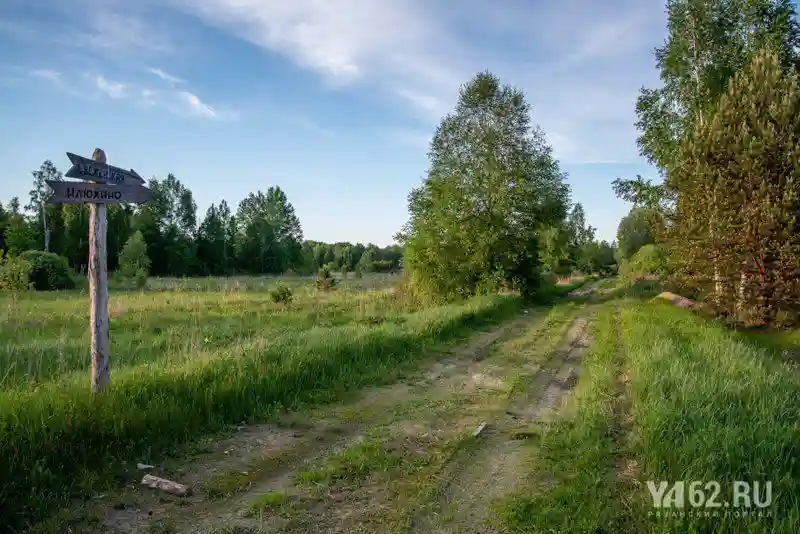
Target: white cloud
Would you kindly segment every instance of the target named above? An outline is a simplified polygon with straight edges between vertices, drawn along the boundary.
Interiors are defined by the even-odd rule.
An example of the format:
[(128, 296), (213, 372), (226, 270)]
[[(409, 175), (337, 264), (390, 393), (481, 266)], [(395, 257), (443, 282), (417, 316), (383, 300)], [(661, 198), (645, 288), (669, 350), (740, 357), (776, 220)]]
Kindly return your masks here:
[(213, 25), (226, 29), (253, 43), (279, 52), (296, 60), (303, 66), (319, 72), (335, 83), (349, 83), (374, 73), (378, 62), (396, 62), (407, 48), (418, 48), (420, 39), (425, 39), (429, 26), (413, 2), (399, 1), (390, 2), (355, 0), (341, 0), (334, 2), (319, 0), (295, 0), (291, 2), (280, 0), (173, 0), (173, 3)]
[(195, 95), (186, 91), (180, 91), (176, 93), (178, 99), (192, 115), (205, 118), (218, 118), (217, 112), (211, 107), (203, 102)]
[(417, 0), (395, 0), (388, 2), (369, 0), (294, 0), (290, 2), (279, 0), (172, 0), (173, 5), (198, 17), (205, 22), (291, 60), (301, 67), (318, 73), (329, 86), (340, 88), (360, 83), (376, 86), (410, 103), (427, 117), (442, 109), (455, 88), (462, 82), (462, 73), (454, 66), (459, 63), (448, 48), (452, 43), (448, 35), (441, 32), (437, 21), (429, 17), (425, 2)]
[(202, 100), (195, 94), (185, 90), (163, 89), (156, 89), (140, 86), (134, 83), (124, 82), (113, 82), (101, 75), (89, 77), (93, 86), (107, 96), (113, 99), (127, 99), (140, 106), (147, 108), (160, 108), (176, 115), (187, 118), (216, 119), (228, 120), (236, 118), (236, 114), (231, 110), (218, 110)]
[[(119, 0), (73, 0), (66, 2), (59, 0), (38, 0), (29, 17), (16, 20), (0, 19), (0, 34), (15, 40), (49, 46), (54, 51), (64, 52), (77, 50), (85, 56), (101, 57), (103, 61), (126, 64), (133, 58), (146, 55), (162, 57), (167, 54), (175, 54), (179, 47), (174, 43), (186, 40), (181, 28), (170, 24), (163, 18), (164, 8), (155, 0), (141, 0), (134, 2)], [(47, 17), (33, 15), (38, 12), (47, 13)], [(0, 7), (0, 15), (6, 15)], [(19, 0), (20, 7), (26, 3)]]
[(112, 11), (111, 6), (89, 2), (88, 9), (78, 11), (81, 15), (80, 25), (84, 28), (77, 28), (66, 35), (72, 45), (89, 49), (112, 56), (126, 56), (132, 53), (139, 52), (162, 54), (174, 52), (174, 45), (164, 32), (159, 30), (158, 18), (145, 20), (133, 12), (117, 10)]
[(61, 83), (62, 81), (61, 73), (57, 71), (49, 69), (35, 69), (28, 72), (31, 76), (49, 81), (55, 83)]
[(591, 0), (572, 0), (560, 3), (511, 0), (501, 9), (476, 0), (464, 0), (458, 10), (447, 0), (342, 0), (335, 2), (323, 0), (172, 0), (172, 4), (209, 24), (294, 61), (298, 66), (318, 73), (327, 83), (337, 87), (360, 84), (381, 89), (404, 101), (429, 127), (454, 106), (459, 86), (480, 70), (488, 69), (523, 89), (534, 108), (536, 121), (547, 131), (557, 156), (572, 164), (593, 161), (626, 161), (636, 157), (633, 108), (639, 86), (652, 80), (652, 50), (662, 39), (664, 22), (663, 0), (611, 0), (599, 4)]
[[(569, 163), (596, 161), (628, 161), (637, 158), (634, 106), (639, 86), (658, 83), (651, 50), (663, 40), (665, 20), (663, 0), (562, 0), (505, 0), (500, 8), (480, 0), (462, 0), (456, 9), (450, 0), (206, 0), (142, 0), (133, 4), (119, 0), (75, 0), (76, 6), (53, 3), (70, 22), (70, 33), (59, 38), (123, 63), (130, 54), (151, 54), (145, 64), (152, 64), (153, 57), (195, 50), (199, 42), (184, 39), (192, 30), (176, 22), (172, 8), (197, 18), (206, 24), (292, 61), (298, 66), (315, 73), (329, 86), (344, 90), (356, 85), (380, 92), (403, 104), (421, 124), (420, 129), (429, 129), (455, 104), (458, 87), (479, 71), (487, 69), (523, 89), (534, 110), (534, 120), (545, 129), (558, 157)], [(204, 104), (177, 104), (187, 99), (174, 87), (183, 81), (159, 68), (148, 68), (150, 73), (173, 85), (173, 93), (159, 93), (157, 102), (169, 101), (171, 107), (205, 118), (220, 117), (220, 110)], [(27, 34), (0, 20), (0, 32)]]
[(156, 68), (150, 68), (149, 71), (150, 72), (158, 77), (174, 86), (174, 85), (183, 83), (185, 81), (175, 76), (169, 74), (160, 69)]
[(119, 99), (127, 97), (127, 88), (126, 84), (115, 82), (111, 82), (107, 80), (102, 76), (97, 76), (95, 79), (95, 86), (101, 91), (113, 99)]

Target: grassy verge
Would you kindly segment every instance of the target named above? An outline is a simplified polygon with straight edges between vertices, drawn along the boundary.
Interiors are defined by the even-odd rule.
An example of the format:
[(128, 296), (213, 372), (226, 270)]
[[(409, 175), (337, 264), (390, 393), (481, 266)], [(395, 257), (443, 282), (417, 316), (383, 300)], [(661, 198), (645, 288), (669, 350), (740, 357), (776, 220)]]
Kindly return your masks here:
[[(759, 342), (666, 304), (626, 302), (620, 305), (619, 329), (623, 350), (618, 350), (613, 318), (608, 306), (600, 315), (589, 357), (584, 360), (584, 373), (563, 419), (544, 431), (532, 454), (535, 460), (530, 486), (505, 503), (501, 514), (507, 528), (513, 532), (567, 531), (572, 532), (767, 532), (792, 533), (800, 531), (800, 381), (795, 362), (775, 350), (783, 347), (783, 338), (771, 343), (772, 337), (762, 333)], [(676, 497), (670, 490), (675, 482), (685, 482), (683, 508), (655, 509), (647, 481), (667, 484), (665, 495)], [(630, 442), (621, 435), (618, 374), (625, 368), (632, 418)], [(742, 498), (734, 505), (735, 481), (750, 483), (750, 508), (742, 507), (748, 501)], [(619, 474), (621, 458), (630, 459), (638, 485), (632, 486)], [(757, 507), (753, 482), (760, 482), (758, 499), (767, 506)], [(767, 499), (767, 481), (771, 489), (771, 501)], [(690, 499), (704, 505), (694, 508)]]
[[(634, 511), (650, 523), (645, 530), (652, 532), (764, 532), (795, 533), (800, 527), (800, 390), (800, 381), (793, 366), (777, 359), (772, 351), (747, 343), (726, 329), (665, 304), (647, 304), (625, 309), (621, 315), (623, 335), (630, 360), (633, 410), (637, 415), (634, 429), (636, 453), (643, 469), (642, 480), (686, 482), (686, 517), (655, 517), (652, 499), (646, 486), (642, 486), (639, 507)], [(767, 507), (733, 508), (734, 481), (760, 482), (762, 499), (765, 495), (765, 483), (771, 481), (772, 503)], [(691, 481), (701, 481), (704, 501), (712, 496), (714, 488), (705, 485), (715, 481), (721, 486), (715, 501), (720, 507), (707, 506), (697, 509), (689, 506), (689, 485)]]
[(230, 346), (216, 351), (199, 350), (193, 357), (168, 366), (159, 361), (116, 371), (112, 390), (94, 399), (86, 388), (85, 377), (48, 382), (32, 389), (13, 388), (0, 393), (0, 427), (5, 430), (0, 436), (0, 515), (9, 525), (20, 525), (32, 519), (39, 519), (54, 506), (64, 505), (70, 496), (83, 497), (129, 476), (132, 469), (123, 462), (145, 461), (202, 434), (223, 429), (227, 424), (264, 418), (277, 410), (299, 404), (331, 401), (347, 390), (388, 380), (430, 345), (467, 334), (471, 327), (514, 314), (519, 308), (519, 300), (512, 297), (484, 297), (403, 315), (402, 321), (388, 322), (373, 326), (353, 325), (308, 330)]
[(512, 532), (616, 532), (621, 530), (622, 518), (620, 506), (616, 502), (617, 496), (613, 472), (615, 457), (614, 413), (615, 393), (620, 357), (617, 350), (617, 337), (614, 313), (609, 306), (602, 310), (595, 324), (592, 347), (584, 363), (583, 376), (565, 409), (572, 416), (553, 423), (548, 428), (538, 429), (539, 441), (533, 445), (534, 468), (527, 487), (504, 502), (497, 511), (505, 527)]

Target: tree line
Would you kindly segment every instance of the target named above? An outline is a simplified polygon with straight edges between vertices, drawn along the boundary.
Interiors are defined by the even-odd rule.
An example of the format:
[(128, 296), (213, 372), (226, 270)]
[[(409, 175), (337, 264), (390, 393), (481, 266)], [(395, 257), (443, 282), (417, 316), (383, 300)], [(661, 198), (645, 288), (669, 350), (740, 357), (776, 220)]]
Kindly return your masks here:
[[(145, 245), (150, 276), (194, 276), (246, 274), (279, 274), (289, 272), (306, 275), (325, 267), (337, 271), (390, 272), (401, 268), (403, 251), (399, 245), (381, 247), (371, 244), (342, 242), (328, 243), (304, 239), (300, 222), (284, 191), (278, 186), (249, 194), (234, 211), (225, 200), (211, 205), (198, 225), (197, 207), (191, 190), (173, 175), (169, 174), (163, 179), (151, 178), (148, 183), (152, 196), (151, 201), (141, 206), (109, 205), (107, 241), (109, 270), (118, 270), (125, 244), (138, 234)], [(75, 272), (86, 273), (89, 251), (88, 232), (89, 212), (87, 204), (47, 204), (50, 191), (45, 180), (63, 180), (63, 175), (49, 159), (32, 173), (33, 178), (28, 200), (24, 206), (16, 196), (0, 208), (0, 252), (3, 258), (14, 258), (29, 250), (47, 251), (63, 256)]]
[[(514, 290), (531, 297), (552, 285), (556, 278), (576, 271), (610, 273), (616, 269), (617, 244), (597, 240), (581, 204), (572, 202), (566, 173), (562, 171), (541, 129), (531, 123), (530, 108), (521, 89), (502, 83), (490, 72), (480, 72), (461, 87), (455, 109), (443, 118), (430, 144), (430, 166), (423, 183), (408, 194), (409, 220), (394, 238), (400, 244), (382, 248), (370, 244), (332, 243), (304, 240), (300, 222), (284, 192), (276, 186), (246, 196), (234, 212), (225, 200), (210, 206), (200, 224), (192, 191), (173, 175), (148, 181), (153, 197), (144, 206), (111, 206), (108, 212), (108, 265), (117, 270), (123, 257), (123, 271), (140, 280), (146, 275), (171, 276), (298, 273), (307, 275), (318, 269), (368, 272), (404, 269), (414, 290), (438, 296), (467, 296), (485, 291)], [(34, 248), (63, 255), (74, 270), (84, 273), (88, 257), (88, 207), (82, 204), (47, 204), (49, 190), (44, 181), (63, 179), (57, 168), (48, 159), (33, 174), (33, 185), (25, 208), (14, 198), (0, 213), (0, 247), (9, 258)]]
[(618, 236), (621, 252), (628, 257), (644, 244), (655, 243), (667, 257), (668, 281), (685, 294), (706, 300), (719, 314), (747, 324), (796, 323), (800, 320), (800, 83), (800, 27), (790, 0), (668, 0), (668, 38), (654, 53), (663, 85), (657, 89), (643, 89), (636, 103), (639, 151), (660, 171), (661, 184), (641, 178), (615, 180), (616, 195), (635, 204), (633, 210), (620, 224)]
[[(234, 211), (225, 200), (211, 205), (199, 223), (192, 191), (173, 175), (148, 180), (152, 200), (142, 206), (110, 205), (108, 211), (108, 269), (119, 270), (128, 276), (188, 276), (285, 273), (310, 274), (324, 267), (330, 271), (385, 272), (407, 269), (416, 289), (439, 295), (465, 295), (508, 287), (532, 295), (544, 280), (576, 272), (611, 272), (615, 265), (616, 244), (595, 240), (595, 229), (587, 223), (582, 204), (572, 204), (566, 179), (539, 129), (530, 125), (529, 108), (520, 90), (500, 83), (491, 73), (481, 73), (462, 87), (456, 111), (444, 118), (431, 145), (432, 165), (424, 185), (409, 194), (410, 221), (396, 237), (399, 243), (388, 247), (357, 243), (304, 240), (300, 222), (285, 193), (277, 186), (249, 194)], [(13, 258), (34, 249), (62, 255), (75, 272), (86, 273), (88, 258), (88, 205), (47, 203), (50, 192), (45, 180), (63, 180), (63, 175), (48, 159), (34, 172), (28, 201), (23, 207), (17, 197), (0, 209), (0, 247), (4, 258)]]

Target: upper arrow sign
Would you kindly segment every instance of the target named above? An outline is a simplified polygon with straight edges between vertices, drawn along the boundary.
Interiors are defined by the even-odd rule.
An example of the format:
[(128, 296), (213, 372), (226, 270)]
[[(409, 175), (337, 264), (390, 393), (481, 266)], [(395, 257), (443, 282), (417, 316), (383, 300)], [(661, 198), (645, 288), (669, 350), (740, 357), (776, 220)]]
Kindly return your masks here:
[(114, 166), (96, 162), (91, 159), (67, 152), (67, 155), (73, 165), (65, 174), (64, 177), (74, 178), (112, 184), (135, 183), (144, 183), (144, 180), (133, 170), (125, 170)]

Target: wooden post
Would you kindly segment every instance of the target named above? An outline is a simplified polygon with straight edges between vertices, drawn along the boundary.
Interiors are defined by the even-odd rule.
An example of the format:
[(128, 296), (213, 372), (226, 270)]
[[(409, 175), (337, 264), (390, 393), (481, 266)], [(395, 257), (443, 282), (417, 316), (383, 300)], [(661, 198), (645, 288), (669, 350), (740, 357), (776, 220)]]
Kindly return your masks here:
[(91, 388), (94, 393), (101, 393), (110, 383), (109, 359), (110, 347), (108, 303), (107, 240), (107, 204), (133, 203), (140, 204), (150, 201), (151, 191), (142, 185), (145, 181), (132, 169), (128, 170), (108, 165), (104, 151), (98, 148), (94, 152), (91, 159), (66, 152), (73, 166), (63, 176), (67, 178), (78, 178), (84, 182), (53, 180), (44, 180), (53, 192), (48, 199), (48, 203), (89, 203), (90, 216), (89, 227), (89, 257), (88, 272), (90, 299), (90, 332)]
[[(91, 339), (90, 343), (91, 361), (91, 388), (94, 393), (102, 392), (109, 384), (110, 380), (109, 359), (110, 343), (108, 305), (107, 241), (107, 206), (103, 203), (92, 203), (88, 205), (90, 210), (89, 233), (89, 270), (88, 274), (90, 299), (90, 331)], [(100, 149), (95, 149), (92, 158), (97, 163), (107, 164), (105, 153)]]

